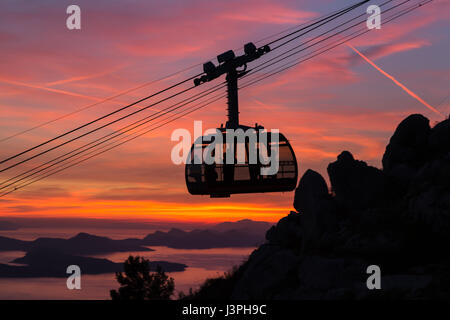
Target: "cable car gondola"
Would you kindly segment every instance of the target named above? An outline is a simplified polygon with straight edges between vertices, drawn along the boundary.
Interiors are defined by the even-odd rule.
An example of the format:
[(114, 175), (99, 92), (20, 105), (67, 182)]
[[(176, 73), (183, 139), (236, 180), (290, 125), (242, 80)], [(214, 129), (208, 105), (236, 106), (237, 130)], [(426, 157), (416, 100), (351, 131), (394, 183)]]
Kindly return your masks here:
[[(282, 133), (268, 132), (261, 126), (250, 127), (239, 124), (238, 99), (238, 78), (246, 74), (246, 63), (256, 59), (271, 50), (268, 46), (257, 49), (253, 43), (249, 43), (244, 46), (245, 54), (236, 58), (232, 49), (216, 57), (219, 63), (217, 67), (211, 62), (205, 63), (203, 67), (205, 75), (193, 81), (197, 85), (205, 81), (210, 81), (226, 73), (228, 100), (228, 120), (225, 127), (222, 126), (215, 131), (222, 136), (220, 147), (212, 146), (215, 141), (216, 135), (211, 135), (199, 137), (192, 146), (186, 162), (185, 177), (187, 188), (191, 195), (208, 195), (212, 197), (228, 197), (232, 194), (276, 192), (283, 192), (295, 190), (298, 177), (298, 168), (295, 154), (288, 140)], [(211, 153), (224, 152), (220, 155), (223, 161), (205, 161), (203, 156), (206, 149), (215, 150)], [(248, 138), (238, 139), (234, 135), (240, 128), (244, 133), (252, 129), (255, 139)], [(270, 173), (269, 159), (276, 159), (277, 163), (275, 173)], [(226, 161), (227, 155), (230, 150), (233, 162)], [(239, 152), (245, 152), (238, 160)], [(256, 160), (253, 154), (256, 149)], [(244, 66), (243, 70), (236, 69)]]

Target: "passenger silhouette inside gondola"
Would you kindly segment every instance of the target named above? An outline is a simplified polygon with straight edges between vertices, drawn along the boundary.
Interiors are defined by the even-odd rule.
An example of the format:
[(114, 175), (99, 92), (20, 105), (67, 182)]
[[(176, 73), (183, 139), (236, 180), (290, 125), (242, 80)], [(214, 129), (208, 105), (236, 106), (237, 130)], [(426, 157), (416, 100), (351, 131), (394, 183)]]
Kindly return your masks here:
[[(251, 181), (257, 181), (260, 177), (260, 171), (261, 165), (258, 159), (255, 164), (251, 164), (249, 160), (249, 166), (248, 164), (249, 169), (249, 173)], [(247, 159), (249, 159), (252, 157), (250, 155), (249, 144), (246, 144), (246, 147)], [(256, 147), (256, 152), (258, 155), (258, 147)]]
[(214, 163), (212, 164), (206, 164), (205, 167), (205, 176), (208, 186), (213, 186), (216, 182), (218, 178), (218, 175), (216, 171), (216, 164)]
[(190, 170), (190, 176), (194, 179), (196, 183), (201, 183), (202, 179), (202, 169), (201, 162), (197, 156), (198, 155), (194, 155), (194, 159)]
[[(228, 185), (232, 185), (234, 181), (234, 175), (236, 158), (234, 157), (233, 163), (228, 163), (227, 158), (227, 153), (233, 152), (230, 147), (234, 147), (234, 144), (231, 146), (227, 144), (226, 146), (226, 150), (223, 156), (224, 162), (225, 162), (223, 166), (224, 176), (224, 183)], [(235, 151), (234, 154), (235, 156)]]
[(254, 164), (249, 164), (249, 169), (250, 179), (253, 181), (255, 181), (259, 179), (260, 175), (260, 164), (258, 163)]

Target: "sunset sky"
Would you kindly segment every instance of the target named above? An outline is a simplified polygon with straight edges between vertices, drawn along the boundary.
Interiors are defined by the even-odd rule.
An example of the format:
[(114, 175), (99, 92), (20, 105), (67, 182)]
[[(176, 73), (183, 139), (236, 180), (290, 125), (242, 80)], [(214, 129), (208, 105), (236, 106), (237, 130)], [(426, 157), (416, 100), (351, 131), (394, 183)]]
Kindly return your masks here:
[[(202, 71), (201, 64), (229, 49), (241, 48), (245, 43), (258, 40), (356, 2), (350, 1), (277, 0), (181, 1), (42, 0), (38, 1), (2, 0), (0, 6), (0, 140), (9, 136), (107, 98), (191, 66), (195, 67), (22, 135), (0, 142), (0, 159), (5, 158)], [(237, 195), (227, 199), (214, 199), (189, 195), (185, 186), (184, 167), (172, 164), (170, 157), (172, 147), (171, 134), (177, 128), (193, 129), (193, 120), (202, 120), (204, 129), (213, 128), (226, 122), (226, 100), (222, 100), (93, 159), (0, 199), (0, 216), (125, 218), (176, 221), (221, 221), (248, 218), (275, 222), (292, 210), (293, 193), (273, 194)], [(251, 125), (258, 123), (269, 129), (278, 128), (291, 142), (299, 163), (300, 175), (310, 167), (326, 177), (326, 168), (342, 150), (349, 150), (358, 158), (380, 168), (385, 147), (397, 124), (410, 113), (423, 113), (433, 124), (443, 118), (409, 95), (347, 46), (344, 45), (239, 92), (241, 123)], [(436, 0), (424, 7), (351, 41), (352, 45), (422, 99), (447, 116), (450, 112), (450, 32), (450, 1)], [(1, 181), (100, 136), (97, 134), (14, 169), (0, 174)], [(66, 7), (75, 3), (81, 7), (81, 30), (67, 30), (66, 25)], [(107, 133), (140, 118), (135, 117), (102, 132)], [(167, 103), (153, 109), (157, 110), (171, 104)], [(152, 113), (148, 110), (141, 117)]]

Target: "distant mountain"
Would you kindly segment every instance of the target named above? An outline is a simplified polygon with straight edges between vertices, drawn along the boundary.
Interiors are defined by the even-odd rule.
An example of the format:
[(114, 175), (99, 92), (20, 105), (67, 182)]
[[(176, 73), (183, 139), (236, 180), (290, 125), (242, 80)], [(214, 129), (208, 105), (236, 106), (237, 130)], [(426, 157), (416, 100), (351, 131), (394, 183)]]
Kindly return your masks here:
[(0, 251), (26, 251), (29, 247), (30, 241), (25, 241), (6, 237), (0, 236)]
[(57, 251), (69, 254), (78, 254), (83, 255), (104, 253), (117, 252), (140, 251), (154, 251), (141, 245), (141, 239), (133, 239), (115, 240), (105, 237), (101, 237), (84, 233), (80, 233), (70, 239), (54, 238), (39, 238), (33, 241), (25, 241), (4, 237), (0, 237), (0, 251), (27, 251), (37, 249), (41, 250), (45, 249), (51, 252)]
[(263, 231), (256, 231), (258, 230), (246, 227), (245, 229), (243, 225), (237, 225), (238, 229), (231, 228), (232, 224), (227, 224), (216, 226), (217, 228), (201, 230), (193, 230), (188, 232), (178, 229), (172, 229), (167, 232), (158, 231), (148, 235), (142, 240), (142, 244), (153, 246), (164, 246), (181, 249), (205, 249), (231, 247), (245, 247), (256, 246), (264, 241), (264, 235), (268, 228)]
[(273, 225), (267, 222), (246, 219), (235, 222), (225, 222), (211, 226), (206, 229), (197, 229), (190, 231), (186, 231), (176, 228), (172, 228), (167, 232), (157, 231), (148, 235), (142, 239), (132, 239), (114, 240), (107, 237), (102, 237), (93, 235), (86, 233), (80, 233), (73, 237), (68, 239), (56, 238), (39, 238), (33, 241), (24, 241), (0, 236), (0, 251), (27, 251), (35, 249), (46, 249), (52, 252), (57, 251), (69, 254), (87, 255), (92, 254), (116, 252), (141, 251), (153, 251), (148, 246), (164, 246), (181, 249), (203, 249), (233, 247), (245, 247), (256, 246), (263, 243), (265, 232)]
[(274, 224), (263, 221), (255, 221), (248, 219), (245, 219), (234, 222), (223, 222), (216, 225), (209, 229), (220, 232), (224, 232), (228, 231), (235, 230), (265, 235), (265, 232)]
[(33, 241), (32, 248), (44, 248), (61, 251), (70, 254), (92, 254), (114, 252), (143, 251), (153, 251), (153, 250), (142, 246), (140, 243), (140, 239), (132, 239), (114, 240), (109, 238), (92, 235), (85, 233), (80, 233), (73, 237), (68, 239), (39, 238)]
[[(25, 264), (22, 266), (16, 266), (0, 264), (0, 277), (67, 277), (66, 268), (70, 265), (77, 265), (80, 267), (82, 274), (97, 274), (118, 272), (123, 270), (123, 263), (116, 263), (106, 259), (93, 258), (74, 255), (58, 252), (52, 252), (48, 250), (34, 249), (26, 254), (24, 257), (11, 261), (16, 264)], [(186, 267), (184, 264), (161, 261), (150, 261), (151, 270), (156, 270), (156, 266), (161, 266), (163, 270), (167, 272), (184, 271)]]

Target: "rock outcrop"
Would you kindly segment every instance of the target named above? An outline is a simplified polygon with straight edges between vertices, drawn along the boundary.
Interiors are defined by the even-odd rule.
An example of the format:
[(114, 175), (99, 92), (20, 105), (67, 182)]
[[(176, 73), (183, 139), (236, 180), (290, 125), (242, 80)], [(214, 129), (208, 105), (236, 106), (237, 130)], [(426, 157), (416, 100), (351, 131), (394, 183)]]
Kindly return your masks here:
[[(228, 278), (229, 285), (213, 298), (256, 299), (367, 299), (374, 298), (395, 299), (450, 298), (450, 258), (447, 252), (450, 244), (450, 120), (446, 120), (430, 128), (429, 120), (423, 116), (415, 114), (408, 117), (399, 124), (385, 151), (382, 170), (368, 165), (363, 161), (356, 160), (350, 152), (344, 151), (327, 168), (331, 185), (329, 189), (321, 174), (308, 169), (299, 182), (294, 201), (296, 211), (283, 218), (266, 233), (266, 243), (252, 253), (248, 260)], [(375, 264), (381, 268), (381, 290), (369, 290), (366, 284), (368, 278), (367, 267)], [(206, 284), (196, 293), (205, 298), (214, 289)]]
[(428, 146), (428, 139), (431, 131), (428, 119), (419, 114), (412, 114), (401, 122), (395, 131), (389, 142), (382, 160), (384, 171), (388, 174), (392, 174), (400, 178), (408, 179), (409, 176), (414, 173), (417, 169), (423, 165), (427, 158)]
[(345, 208), (352, 210), (357, 210), (382, 204), (388, 193), (388, 184), (381, 170), (368, 165), (363, 161), (355, 160), (352, 154), (348, 151), (344, 151), (337, 157), (337, 161), (330, 163), (327, 169), (330, 180), (336, 201)]

